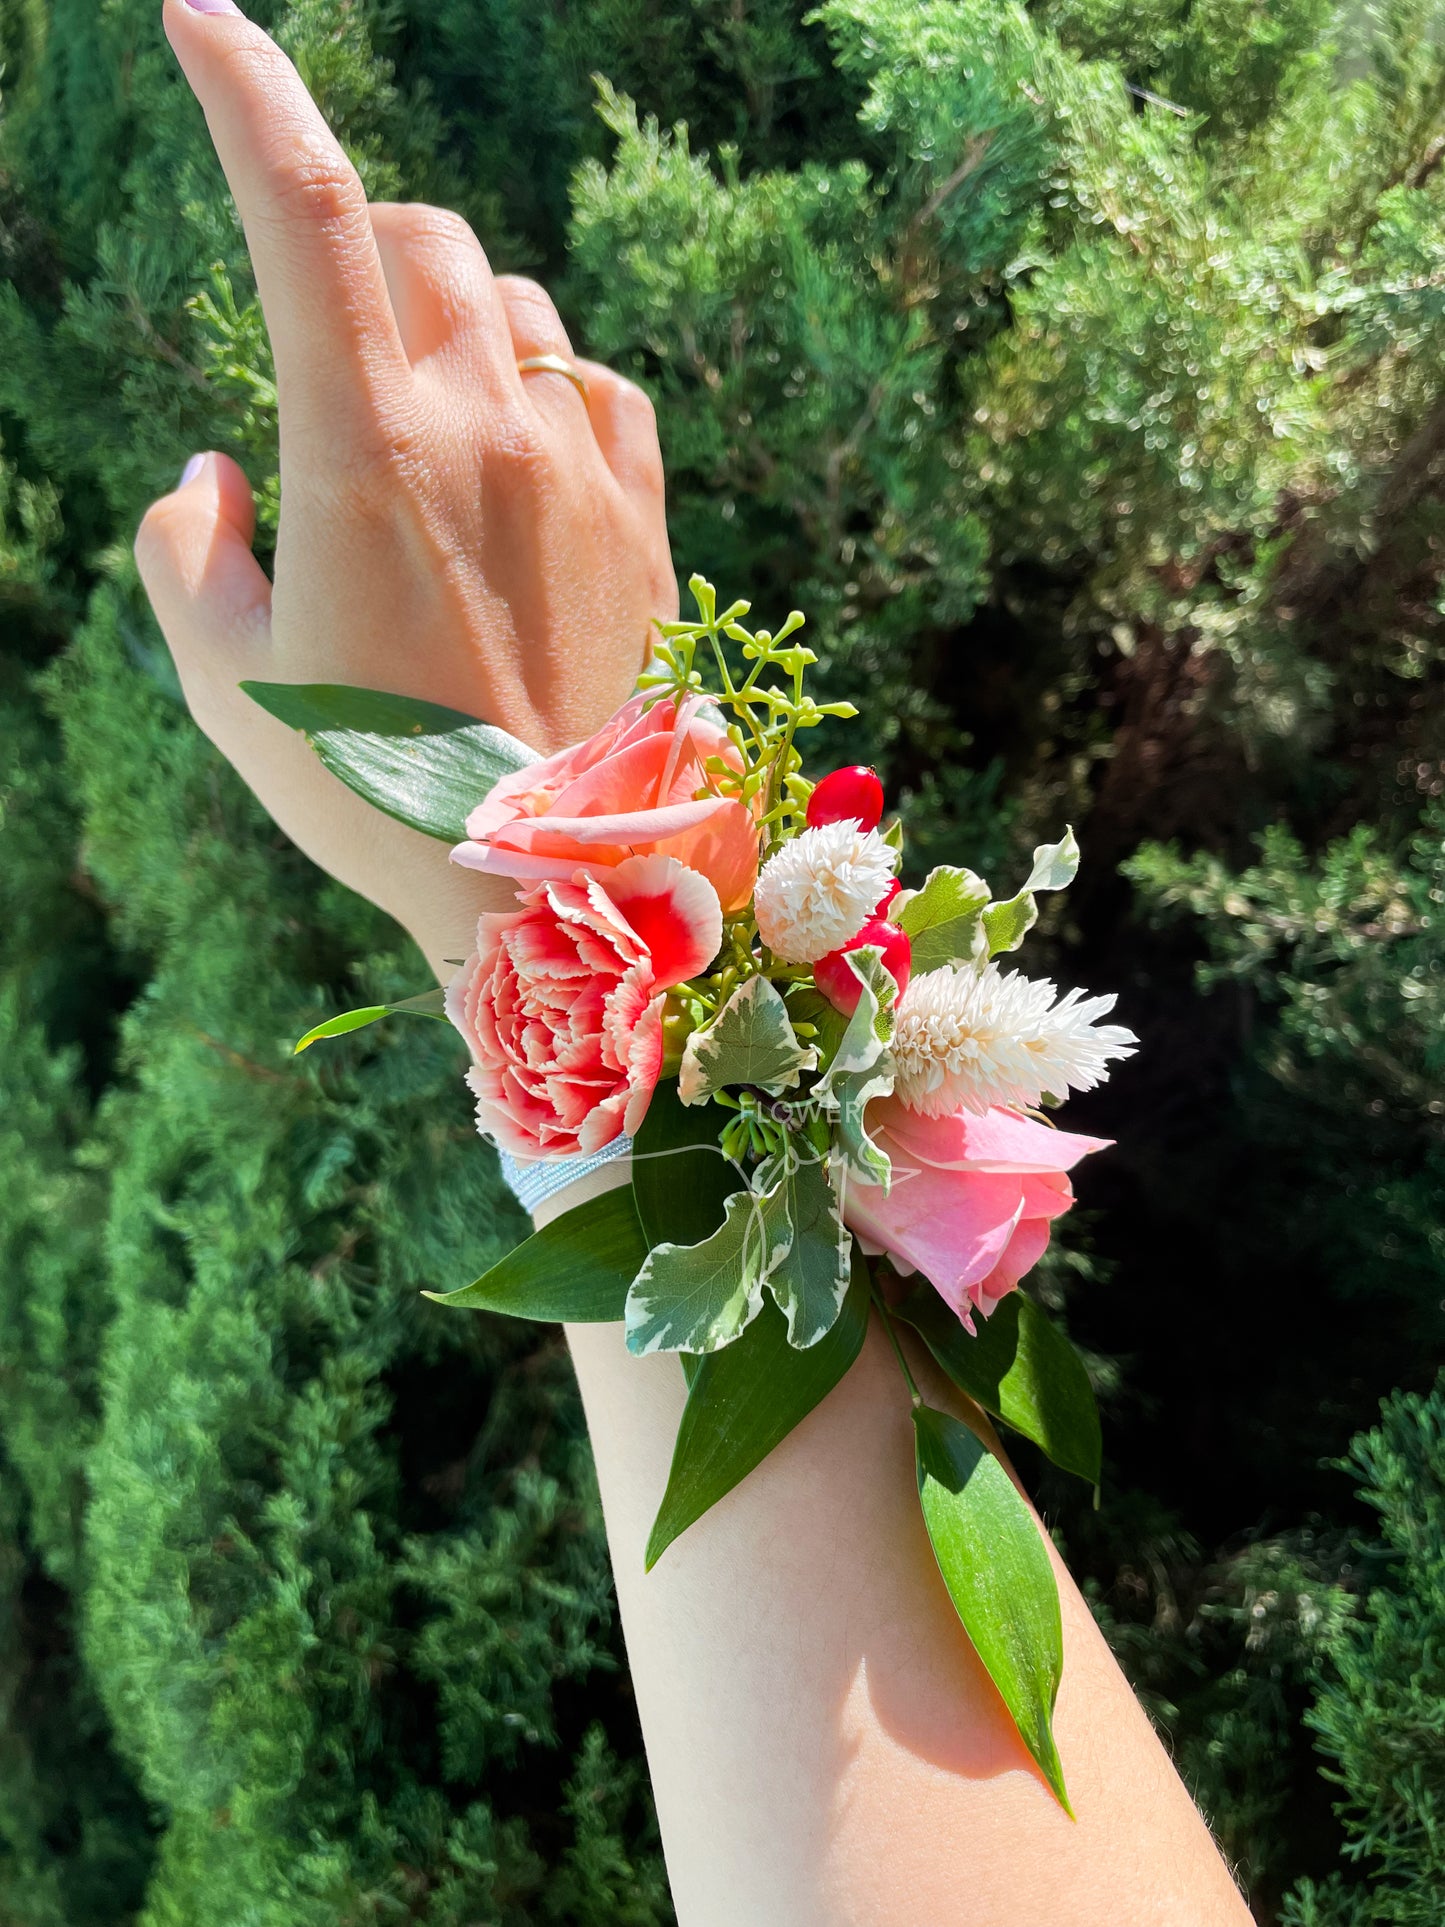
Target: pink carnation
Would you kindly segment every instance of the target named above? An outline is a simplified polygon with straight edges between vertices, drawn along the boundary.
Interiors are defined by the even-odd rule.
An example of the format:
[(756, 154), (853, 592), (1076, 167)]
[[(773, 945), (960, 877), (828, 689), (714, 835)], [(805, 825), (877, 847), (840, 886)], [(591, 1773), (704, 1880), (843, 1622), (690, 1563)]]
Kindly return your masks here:
[(715, 794), (706, 762), (718, 757), (737, 769), (741, 763), (714, 708), (701, 698), (653, 700), (632, 698), (593, 737), (502, 778), (466, 820), (468, 840), (452, 849), (452, 859), (464, 866), (525, 881), (569, 879), (582, 864), (594, 872), (619, 866), (631, 856), (654, 853), (671, 856), (710, 879), (725, 911), (741, 909), (751, 897), (758, 866), (758, 832), (753, 815), (738, 799)]
[(971, 1332), (974, 1312), (986, 1317), (1041, 1258), (1049, 1242), (1051, 1221), (1070, 1208), (1074, 1196), (1066, 1173), (1086, 1154), (1105, 1148), (1110, 1142), (1062, 1132), (1003, 1107), (930, 1119), (908, 1109), (896, 1097), (877, 1101), (868, 1111), (869, 1134), (891, 1159), (894, 1176), (890, 1190), (849, 1179), (844, 1216), (867, 1253), (885, 1253), (901, 1273), (923, 1272)]
[(526, 1158), (596, 1152), (640, 1124), (660, 1073), (663, 1049), (662, 1018), (666, 990), (703, 970), (721, 946), (721, 907), (712, 882), (670, 856), (632, 857), (595, 876), (579, 869), (565, 881), (544, 881), (524, 897), (520, 911), (479, 918), (477, 947), (447, 988), (446, 1013), (469, 1043), (475, 1061), (467, 1079), (477, 1098), (478, 1128), (512, 1154)]

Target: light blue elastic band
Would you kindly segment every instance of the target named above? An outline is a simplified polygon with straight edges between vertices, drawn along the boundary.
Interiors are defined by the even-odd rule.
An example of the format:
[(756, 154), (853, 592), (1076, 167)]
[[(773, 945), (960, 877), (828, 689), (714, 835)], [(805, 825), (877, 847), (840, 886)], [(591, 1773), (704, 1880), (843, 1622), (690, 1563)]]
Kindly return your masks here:
[(599, 1153), (561, 1158), (544, 1158), (522, 1162), (502, 1150), (499, 1155), (502, 1175), (519, 1203), (530, 1213), (534, 1213), (539, 1205), (579, 1179), (612, 1162), (630, 1155), (633, 1141), (625, 1136), (616, 1140)]

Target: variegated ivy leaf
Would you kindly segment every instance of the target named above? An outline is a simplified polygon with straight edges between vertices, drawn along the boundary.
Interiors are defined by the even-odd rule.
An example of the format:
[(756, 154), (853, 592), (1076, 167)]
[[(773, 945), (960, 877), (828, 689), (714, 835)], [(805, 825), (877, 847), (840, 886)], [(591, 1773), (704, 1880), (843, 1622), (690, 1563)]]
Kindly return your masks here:
[(1038, 918), (1035, 892), (1063, 890), (1073, 881), (1079, 867), (1080, 853), (1072, 828), (1067, 828), (1063, 840), (1053, 845), (1037, 846), (1030, 874), (1021, 891), (1013, 899), (988, 905), (981, 913), (990, 956), (1016, 950)]
[(1066, 827), (1064, 838), (1056, 844), (1036, 847), (1033, 856), (1033, 866), (1024, 888), (1033, 891), (1057, 891), (1067, 888), (1076, 877), (1080, 861), (1080, 852), (1071, 827)]
[(830, 1065), (812, 1092), (834, 1111), (834, 1141), (842, 1169), (887, 1188), (892, 1170), (886, 1154), (865, 1134), (864, 1116), (869, 1100), (892, 1092), (896, 1068), (888, 1047), (894, 1032), (895, 979), (883, 966), (879, 949), (867, 947), (846, 954), (861, 982), (861, 997)]
[(981, 916), (990, 898), (989, 886), (971, 871), (944, 865), (932, 870), (921, 889), (909, 896), (895, 920), (910, 938), (913, 972), (917, 974), (973, 958), (982, 941)]
[(894, 1029), (893, 1008), (897, 991), (896, 981), (883, 965), (880, 949), (869, 945), (846, 953), (846, 960), (860, 980), (862, 993), (831, 1061), (813, 1089), (812, 1098), (826, 1102), (835, 1098), (838, 1079), (871, 1070), (890, 1045)]
[(795, 1088), (801, 1072), (816, 1068), (817, 1051), (800, 1043), (789, 1019), (783, 997), (765, 977), (753, 976), (735, 989), (709, 1027), (688, 1037), (679, 1072), (679, 1096), (684, 1105), (700, 1105), (723, 1087), (749, 1085), (774, 1093)]
[(746, 1189), (727, 1198), (724, 1223), (703, 1242), (689, 1246), (662, 1243), (653, 1249), (628, 1288), (625, 1313), (626, 1346), (640, 1356), (655, 1351), (712, 1352), (729, 1343), (745, 1329), (761, 1307), (763, 1282), (779, 1258), (780, 1227), (769, 1227), (756, 1197)]
[(891, 1053), (885, 1052), (869, 1071), (844, 1075), (837, 1084), (838, 1112), (834, 1128), (834, 1142), (843, 1184), (850, 1174), (888, 1190), (891, 1183), (891, 1162), (886, 1152), (867, 1134), (865, 1123), (867, 1105), (873, 1098), (890, 1095), (894, 1086), (895, 1066)]
[(769, 1275), (768, 1287), (787, 1320), (788, 1343), (797, 1349), (809, 1348), (826, 1335), (836, 1321), (849, 1285), (851, 1273), (851, 1238), (843, 1223), (836, 1198), (821, 1159), (805, 1139), (800, 1146), (790, 1138), (784, 1149), (759, 1166), (753, 1181), (775, 1250), (786, 1244)]

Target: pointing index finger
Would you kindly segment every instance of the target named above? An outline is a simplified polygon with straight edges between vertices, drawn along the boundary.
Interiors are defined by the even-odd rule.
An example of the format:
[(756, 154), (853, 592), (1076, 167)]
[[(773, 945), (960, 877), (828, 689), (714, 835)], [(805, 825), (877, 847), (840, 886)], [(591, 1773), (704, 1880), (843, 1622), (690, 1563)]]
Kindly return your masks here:
[(359, 178), (290, 61), (274, 41), (226, 0), (165, 0), (164, 23), (169, 40), (201, 105), (244, 227), (275, 358), (283, 419), (288, 434), (323, 428), (332, 436), (349, 421), (363, 425), (408, 372)]

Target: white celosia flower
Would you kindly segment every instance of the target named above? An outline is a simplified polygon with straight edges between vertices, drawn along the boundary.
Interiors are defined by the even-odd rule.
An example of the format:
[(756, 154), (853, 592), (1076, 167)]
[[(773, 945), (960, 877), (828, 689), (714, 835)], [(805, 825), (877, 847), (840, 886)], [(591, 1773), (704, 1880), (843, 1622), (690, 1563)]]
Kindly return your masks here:
[(789, 963), (812, 963), (854, 938), (877, 904), (894, 873), (895, 854), (876, 830), (863, 831), (853, 819), (808, 828), (782, 845), (763, 867), (757, 881), (754, 904), (759, 933), (776, 958)]
[(1109, 1060), (1132, 1054), (1138, 1039), (1124, 1027), (1097, 1023), (1115, 1004), (1114, 996), (1085, 998), (1076, 989), (1059, 999), (1051, 982), (1030, 980), (989, 963), (981, 974), (970, 966), (951, 966), (914, 977), (900, 1008), (892, 1047), (897, 1067), (895, 1091), (907, 1107), (928, 1117), (944, 1116), (960, 1109), (979, 1115), (995, 1104), (1023, 1108), (1035, 1107), (1044, 1093), (1061, 1100), (1072, 1090), (1088, 1090), (1105, 1079)]

